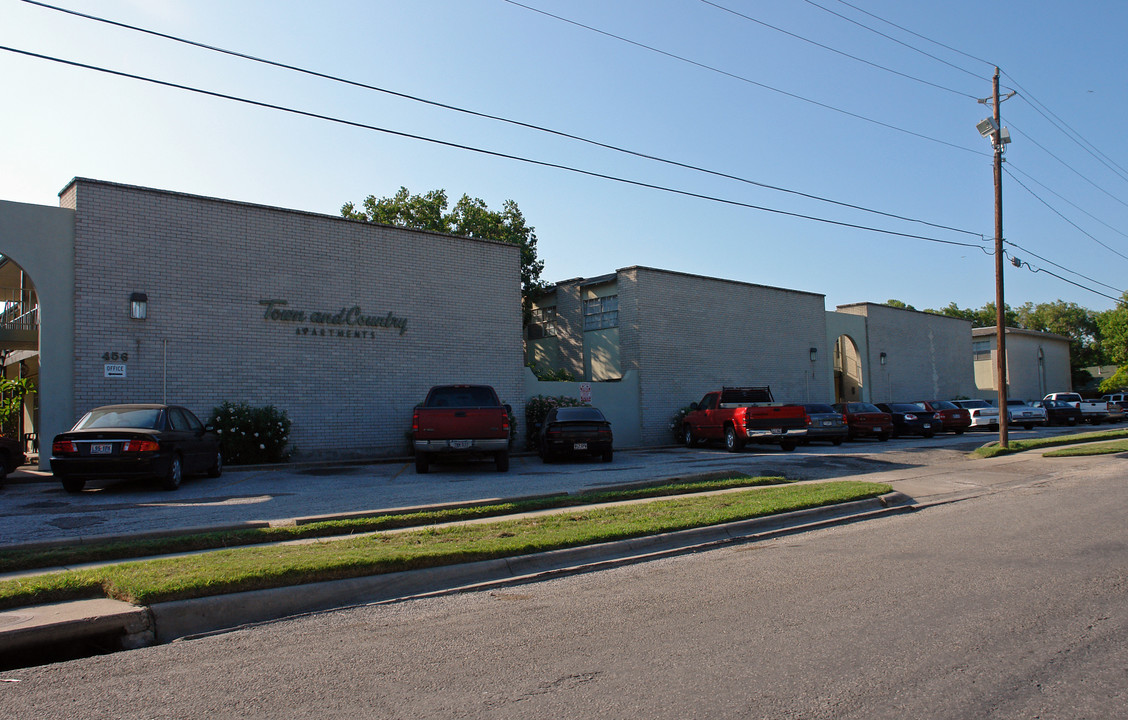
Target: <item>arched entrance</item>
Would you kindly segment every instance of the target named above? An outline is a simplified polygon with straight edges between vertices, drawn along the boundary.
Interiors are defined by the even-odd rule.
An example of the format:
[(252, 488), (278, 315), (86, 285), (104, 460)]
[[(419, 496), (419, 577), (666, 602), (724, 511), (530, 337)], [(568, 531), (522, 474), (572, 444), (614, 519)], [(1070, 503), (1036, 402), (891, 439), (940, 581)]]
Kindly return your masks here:
[(39, 455), (37, 388), (40, 374), (38, 297), (33, 283), (23, 268), (7, 257), (0, 255), (0, 433), (23, 443), (25, 452), (34, 459)]
[[(54, 435), (67, 429), (74, 421), (73, 379), (74, 375), (74, 211), (69, 209), (0, 201), (0, 252), (5, 262), (0, 267), (0, 303), (0, 356), (4, 356), (3, 377), (33, 377), (37, 390), (29, 416), (23, 418), (25, 431), (38, 435), (40, 447), (48, 446)], [(49, 470), (49, 450), (39, 454), (39, 469)]]
[(861, 356), (856, 343), (849, 335), (843, 334), (838, 337), (834, 346), (834, 378), (835, 402), (855, 402), (863, 400), (863, 369)]

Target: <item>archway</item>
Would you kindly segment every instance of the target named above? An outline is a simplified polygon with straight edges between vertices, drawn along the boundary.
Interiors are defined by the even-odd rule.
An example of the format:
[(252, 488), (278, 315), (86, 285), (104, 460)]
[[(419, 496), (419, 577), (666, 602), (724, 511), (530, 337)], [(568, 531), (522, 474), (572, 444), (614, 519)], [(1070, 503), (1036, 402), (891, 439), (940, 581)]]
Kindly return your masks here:
[(856, 343), (849, 335), (842, 334), (837, 338), (834, 348), (834, 378), (835, 402), (857, 402), (864, 399), (863, 390), (863, 372), (862, 359)]
[(37, 459), (39, 452), (37, 387), (40, 379), (39, 346), (39, 303), (34, 285), (25, 270), (8, 257), (0, 255), (0, 432), (23, 443), (25, 452), (33, 459)]
[[(35, 404), (25, 425), (33, 424), (41, 448), (49, 444), (54, 435), (67, 429), (74, 422), (74, 245), (74, 210), (5, 201), (0, 200), (0, 253), (7, 261), (7, 270), (0, 266), (0, 284), (17, 284), (14, 294), (0, 296), (5, 313), (9, 313), (11, 322), (0, 345), (0, 350), (10, 350), (3, 364), (5, 376), (34, 375), (38, 392), (32, 399)], [(49, 451), (39, 453), (39, 469), (49, 470)]]

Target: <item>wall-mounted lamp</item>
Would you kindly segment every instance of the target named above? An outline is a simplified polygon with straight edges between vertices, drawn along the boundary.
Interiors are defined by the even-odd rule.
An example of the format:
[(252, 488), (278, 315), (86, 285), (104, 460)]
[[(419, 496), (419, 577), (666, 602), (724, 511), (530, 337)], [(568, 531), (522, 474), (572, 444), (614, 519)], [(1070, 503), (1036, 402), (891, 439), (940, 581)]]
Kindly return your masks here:
[(885, 352), (881, 352), (879, 356), (879, 361), (882, 366), (886, 365), (887, 359), (887, 353)]
[(813, 363), (817, 361), (818, 348), (814, 347), (810, 347), (809, 351), (810, 361)]
[(147, 316), (147, 296), (145, 293), (135, 292), (130, 295), (130, 318), (144, 320)]

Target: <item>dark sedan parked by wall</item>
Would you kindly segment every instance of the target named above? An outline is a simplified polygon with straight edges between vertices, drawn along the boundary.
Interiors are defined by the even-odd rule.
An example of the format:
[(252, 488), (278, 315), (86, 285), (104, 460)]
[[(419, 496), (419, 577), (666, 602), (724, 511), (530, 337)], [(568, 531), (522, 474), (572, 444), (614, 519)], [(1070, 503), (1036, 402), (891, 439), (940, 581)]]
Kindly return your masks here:
[(894, 427), (894, 436), (903, 435), (919, 435), (926, 438), (932, 438), (936, 431), (935, 413), (924, 410), (916, 403), (880, 403), (876, 406), (881, 410), (890, 414)]
[(184, 475), (206, 472), (209, 476), (218, 477), (223, 469), (218, 436), (203, 424), (187, 408), (156, 404), (132, 404), (99, 407), (89, 412), (69, 431), (55, 436), (52, 447), (51, 465), (54, 476), (59, 478), (67, 492), (79, 492), (90, 479), (157, 478), (164, 489), (173, 490), (179, 486)]
[(829, 440), (836, 446), (841, 444), (848, 436), (849, 432), (845, 416), (827, 404), (803, 404), (807, 417), (807, 434), (803, 444), (807, 444), (813, 440)]
[(5, 437), (0, 437), (0, 481), (4, 480), (8, 474), (26, 462), (26, 456), (24, 450), (24, 444), (17, 439)]
[(848, 437), (852, 439), (859, 437), (875, 437), (881, 441), (886, 441), (892, 435), (894, 428), (890, 415), (870, 403), (858, 402), (838, 403), (832, 406), (837, 411), (841, 413), (846, 417), (848, 429)]
[(946, 432), (950, 431), (956, 434), (962, 434), (971, 427), (972, 423), (969, 410), (956, 406), (953, 402), (938, 400), (932, 401), (918, 401), (914, 404), (920, 405), (924, 410), (935, 413), (935, 424), (934, 431), (939, 432)]
[(598, 408), (590, 407), (557, 407), (549, 411), (541, 428), (539, 436), (539, 449), (542, 459), (546, 462), (551, 462), (558, 458), (566, 456), (599, 456), (605, 463), (613, 460), (613, 436), (610, 423)]
[(1060, 400), (1045, 400), (1032, 403), (1033, 406), (1042, 408), (1046, 411), (1048, 424), (1052, 425), (1056, 424), (1074, 426), (1083, 420), (1083, 416), (1079, 408), (1066, 401)]

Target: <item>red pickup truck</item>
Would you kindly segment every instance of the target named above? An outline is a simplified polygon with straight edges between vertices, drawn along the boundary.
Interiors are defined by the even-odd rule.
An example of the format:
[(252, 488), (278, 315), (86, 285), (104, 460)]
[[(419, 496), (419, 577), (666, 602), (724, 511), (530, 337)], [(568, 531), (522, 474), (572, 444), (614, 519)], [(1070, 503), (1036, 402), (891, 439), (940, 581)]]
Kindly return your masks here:
[(700, 402), (691, 405), (691, 411), (683, 419), (683, 438), (687, 448), (703, 440), (722, 439), (730, 452), (740, 451), (748, 442), (777, 444), (785, 451), (793, 451), (806, 435), (806, 413), (801, 405), (775, 403), (768, 386), (756, 387), (728, 387), (706, 394)]
[(485, 385), (445, 385), (431, 388), (424, 402), (415, 409), (412, 422), (413, 444), (417, 474), (427, 473), (431, 461), (436, 457), (463, 456), (467, 457), (482, 456), (492, 457), (499, 472), (507, 472), (509, 465), (510, 407), (501, 403), (494, 389)]

